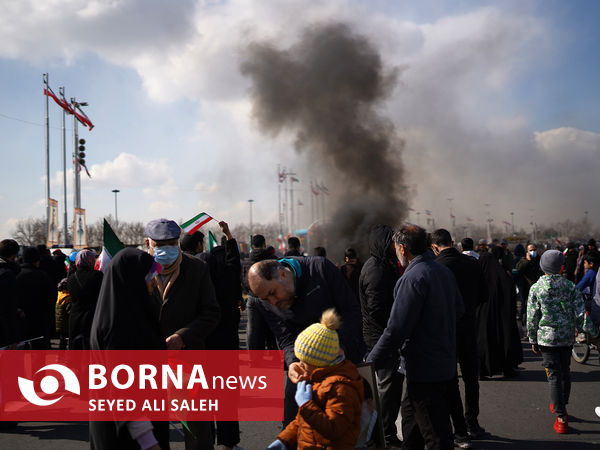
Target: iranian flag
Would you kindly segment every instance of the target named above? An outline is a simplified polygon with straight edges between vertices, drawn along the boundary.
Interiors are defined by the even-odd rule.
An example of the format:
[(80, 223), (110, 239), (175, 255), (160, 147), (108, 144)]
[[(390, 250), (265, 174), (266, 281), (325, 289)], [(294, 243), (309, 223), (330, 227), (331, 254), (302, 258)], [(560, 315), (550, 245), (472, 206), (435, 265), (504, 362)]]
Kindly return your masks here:
[(181, 227), (187, 234), (191, 235), (199, 229), (204, 225), (210, 221), (215, 219), (203, 212), (182, 224)]
[(111, 260), (116, 254), (119, 251), (125, 247), (118, 238), (111, 227), (104, 218), (103, 231), (103, 245), (101, 253), (95, 264), (95, 270), (105, 271)]

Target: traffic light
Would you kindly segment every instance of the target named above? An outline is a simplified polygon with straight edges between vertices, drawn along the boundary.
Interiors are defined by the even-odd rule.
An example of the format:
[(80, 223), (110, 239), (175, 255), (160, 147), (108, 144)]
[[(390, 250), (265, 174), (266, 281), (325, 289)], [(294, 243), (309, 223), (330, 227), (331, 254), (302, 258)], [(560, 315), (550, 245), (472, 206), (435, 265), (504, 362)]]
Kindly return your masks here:
[(85, 165), (85, 145), (86, 141), (82, 138), (83, 139), (79, 139), (78, 144), (79, 142), (78, 152), (78, 156), (77, 154), (79, 164), (84, 165)]

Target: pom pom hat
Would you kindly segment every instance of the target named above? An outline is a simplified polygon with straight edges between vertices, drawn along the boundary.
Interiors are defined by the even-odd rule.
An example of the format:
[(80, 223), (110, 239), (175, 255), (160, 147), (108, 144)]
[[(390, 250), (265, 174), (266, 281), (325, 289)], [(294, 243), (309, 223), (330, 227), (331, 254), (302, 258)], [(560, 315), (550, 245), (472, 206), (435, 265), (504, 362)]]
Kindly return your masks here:
[(340, 318), (333, 308), (325, 311), (322, 315), (320, 323), (316, 323), (311, 325), (301, 332), (296, 339), (294, 346), (294, 351), (296, 356), (299, 360), (317, 367), (324, 367), (332, 365), (338, 356), (339, 352), (339, 339), (337, 331), (340, 325)]

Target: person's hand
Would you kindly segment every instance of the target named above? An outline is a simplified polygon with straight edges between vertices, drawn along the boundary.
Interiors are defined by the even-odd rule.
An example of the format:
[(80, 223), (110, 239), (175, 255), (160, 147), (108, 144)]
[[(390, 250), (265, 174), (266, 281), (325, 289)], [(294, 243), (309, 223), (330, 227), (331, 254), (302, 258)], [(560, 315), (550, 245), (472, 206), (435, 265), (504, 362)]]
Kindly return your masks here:
[(218, 224), (222, 231), (225, 235), (227, 239), (227, 240), (231, 240), (233, 238), (228, 225), (225, 221), (220, 221)]
[(295, 397), (296, 402), (299, 407), (311, 400), (312, 400), (312, 385), (303, 380), (298, 383), (296, 392)]
[(287, 449), (285, 445), (278, 439), (273, 442), (267, 447), (267, 450), (285, 450)]
[(288, 371), (288, 378), (295, 384), (299, 383), (298, 382), (306, 379), (306, 374), (300, 363), (296, 362), (294, 362), (289, 366)]
[(536, 344), (532, 344), (531, 349), (532, 347), (532, 351), (536, 354), (540, 354), (541, 353), (538, 345)]
[(173, 334), (166, 339), (167, 350), (181, 350), (185, 345), (181, 337), (177, 334)]

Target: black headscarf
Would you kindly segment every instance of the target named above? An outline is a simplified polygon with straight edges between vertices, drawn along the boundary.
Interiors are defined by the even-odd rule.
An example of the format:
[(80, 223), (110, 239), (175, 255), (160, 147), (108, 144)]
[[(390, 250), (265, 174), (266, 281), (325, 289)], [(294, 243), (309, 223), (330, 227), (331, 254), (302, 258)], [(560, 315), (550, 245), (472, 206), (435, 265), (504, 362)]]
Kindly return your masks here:
[(158, 318), (160, 306), (148, 293), (145, 278), (152, 267), (153, 257), (139, 249), (127, 248), (118, 252), (105, 272), (94, 317), (90, 336), (92, 349), (97, 350), (158, 349), (165, 349), (165, 343), (161, 333)]

